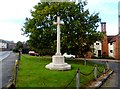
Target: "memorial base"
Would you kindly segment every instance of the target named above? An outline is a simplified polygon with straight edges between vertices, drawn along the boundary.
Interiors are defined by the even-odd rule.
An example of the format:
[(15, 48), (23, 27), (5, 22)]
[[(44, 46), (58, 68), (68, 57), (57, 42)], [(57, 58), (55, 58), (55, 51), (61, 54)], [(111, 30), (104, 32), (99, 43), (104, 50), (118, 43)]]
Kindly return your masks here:
[(70, 70), (71, 69), (71, 65), (68, 64), (64, 62), (64, 57), (60, 55), (56, 55), (52, 56), (52, 63), (49, 64), (44, 67), (51, 70)]

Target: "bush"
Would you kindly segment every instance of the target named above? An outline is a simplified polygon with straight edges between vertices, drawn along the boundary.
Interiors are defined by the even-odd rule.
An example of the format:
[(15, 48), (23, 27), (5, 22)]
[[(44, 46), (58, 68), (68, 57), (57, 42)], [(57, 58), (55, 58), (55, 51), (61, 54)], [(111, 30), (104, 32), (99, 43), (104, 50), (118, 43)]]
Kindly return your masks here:
[(19, 52), (19, 50), (15, 48), (11, 51), (15, 52)]
[(42, 49), (41, 51), (40, 49), (40, 53), (39, 51), (40, 55), (44, 55), (42, 56), (47, 55), (54, 55), (55, 53), (56, 52), (52, 49)]
[(29, 50), (30, 49), (22, 49), (22, 54), (28, 54)]

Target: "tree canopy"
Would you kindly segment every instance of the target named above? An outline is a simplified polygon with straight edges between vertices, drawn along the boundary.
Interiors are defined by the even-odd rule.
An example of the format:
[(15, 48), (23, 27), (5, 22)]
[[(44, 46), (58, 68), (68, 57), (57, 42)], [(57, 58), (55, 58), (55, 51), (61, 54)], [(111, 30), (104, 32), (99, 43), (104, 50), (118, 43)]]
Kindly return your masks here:
[(12, 50), (15, 52), (20, 52), (18, 51), (22, 50), (23, 46), (23, 43), (20, 41), (19, 40), (16, 44), (15, 48)]
[(56, 25), (53, 25), (53, 21), (55, 21), (57, 20), (57, 16), (60, 16), (60, 20), (64, 22), (64, 23), (65, 24), (60, 26), (61, 30), (61, 50), (63, 54), (65, 52), (73, 54), (80, 56), (84, 56), (82, 55), (91, 50), (91, 46), (95, 41), (103, 39), (102, 38), (102, 33), (96, 30), (100, 21), (99, 14), (100, 13), (95, 13), (91, 14), (90, 15), (89, 10), (85, 10), (84, 7), (87, 4), (83, 2), (76, 4), (73, 2), (41, 2), (43, 3), (38, 3), (38, 4), (34, 6), (34, 10), (31, 10), (31, 18), (26, 18), (26, 21), (22, 29), (23, 32), (29, 36), (29, 41), (28, 41), (30, 46), (41, 54), (43, 53), (52, 54), (56, 52)]

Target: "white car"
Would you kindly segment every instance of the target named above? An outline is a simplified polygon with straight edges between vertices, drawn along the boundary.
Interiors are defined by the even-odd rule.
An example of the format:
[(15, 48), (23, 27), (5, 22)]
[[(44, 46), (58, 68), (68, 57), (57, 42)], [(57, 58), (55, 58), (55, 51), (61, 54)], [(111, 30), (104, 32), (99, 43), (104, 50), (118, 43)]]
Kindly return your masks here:
[(35, 56), (39, 56), (37, 55), (39, 54), (34, 51), (29, 51), (29, 55)]
[(70, 55), (72, 54), (68, 55), (67, 53), (65, 53), (62, 55), (66, 58), (75, 58), (75, 55)]

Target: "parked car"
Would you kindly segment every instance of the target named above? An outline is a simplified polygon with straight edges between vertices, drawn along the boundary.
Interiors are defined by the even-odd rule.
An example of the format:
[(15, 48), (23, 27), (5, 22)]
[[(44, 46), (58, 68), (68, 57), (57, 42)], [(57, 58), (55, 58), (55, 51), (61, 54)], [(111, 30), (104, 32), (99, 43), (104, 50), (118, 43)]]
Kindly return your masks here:
[(29, 51), (29, 55), (36, 56), (40, 55), (34, 51)]
[(75, 58), (75, 55), (69, 54), (69, 55), (66, 53), (65, 53), (62, 55), (66, 58)]

